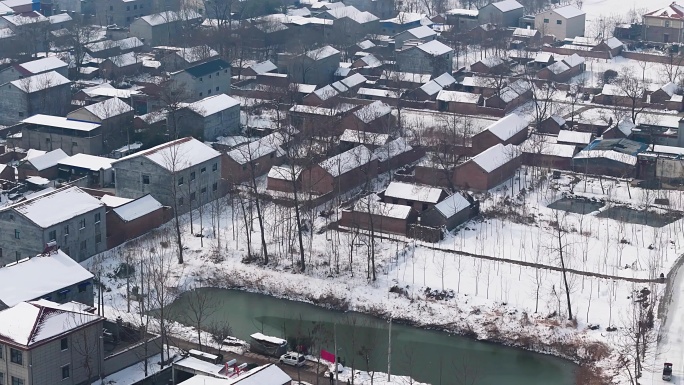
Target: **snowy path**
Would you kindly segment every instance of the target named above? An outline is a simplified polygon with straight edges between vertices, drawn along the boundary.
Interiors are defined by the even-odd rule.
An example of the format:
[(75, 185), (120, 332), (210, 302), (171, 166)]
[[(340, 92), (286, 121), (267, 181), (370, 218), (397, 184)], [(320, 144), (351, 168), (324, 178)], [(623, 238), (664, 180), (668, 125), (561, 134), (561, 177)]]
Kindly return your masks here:
[(674, 363), (672, 384), (684, 385), (684, 265), (682, 265), (675, 274), (672, 292), (672, 298), (668, 308), (668, 312), (666, 320), (661, 329), (661, 340), (658, 347), (654, 366), (655, 372), (651, 383), (655, 384), (664, 383), (661, 379), (662, 369), (663, 362), (669, 362)]

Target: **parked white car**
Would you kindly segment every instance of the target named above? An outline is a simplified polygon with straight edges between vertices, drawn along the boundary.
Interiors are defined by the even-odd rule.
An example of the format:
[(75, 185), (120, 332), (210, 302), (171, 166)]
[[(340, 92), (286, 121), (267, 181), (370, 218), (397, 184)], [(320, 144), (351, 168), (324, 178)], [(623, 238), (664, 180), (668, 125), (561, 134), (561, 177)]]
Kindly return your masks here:
[(303, 366), (306, 360), (304, 355), (294, 352), (289, 352), (287, 353), (282, 355), (279, 360), (281, 364), (285, 364), (293, 366), (299, 367)]

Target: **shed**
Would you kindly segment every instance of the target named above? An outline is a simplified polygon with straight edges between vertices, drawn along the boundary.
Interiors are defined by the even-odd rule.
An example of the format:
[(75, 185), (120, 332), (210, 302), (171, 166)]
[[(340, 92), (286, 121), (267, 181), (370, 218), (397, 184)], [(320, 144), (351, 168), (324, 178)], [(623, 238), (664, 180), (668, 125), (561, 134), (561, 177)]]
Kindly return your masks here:
[(607, 175), (617, 177), (636, 177), (637, 154), (647, 150), (648, 144), (633, 141), (628, 139), (596, 139), (573, 158), (573, 167), (574, 171), (584, 173), (598, 175)]
[(527, 133), (528, 121), (516, 114), (512, 113), (491, 124), (479, 133), (473, 136), (472, 140), (474, 153), (479, 153), (497, 144), (521, 144), (527, 137)]
[(379, 232), (403, 235), (407, 235), (409, 224), (416, 222), (417, 214), (410, 206), (388, 203), (382, 201), (380, 197), (375, 194), (371, 194), (358, 200), (351, 208), (343, 210), (341, 215), (340, 224), (345, 227), (368, 230), (372, 229)]
[(519, 150), (516, 146), (510, 144), (504, 145), (499, 143), (477, 155), (471, 159), (457, 166), (453, 174), (454, 181), (454, 185), (463, 188), (478, 191), (486, 191), (495, 187), (513, 176), (515, 171), (519, 166), (521, 161)]
[(426, 185), (411, 184), (403, 182), (392, 181), (384, 192), (383, 196), (386, 203), (398, 204), (412, 207), (416, 212), (422, 212), (431, 208), (448, 195), (443, 189)]
[(465, 197), (462, 193), (458, 192), (443, 199), (432, 208), (422, 213), (420, 221), (421, 225), (433, 227), (444, 228), (449, 231), (466, 222), (473, 217), (479, 215), (479, 204), (471, 196)]
[(107, 211), (106, 215), (107, 223), (107, 248), (110, 249), (119, 245), (128, 240), (139, 237), (160, 226), (171, 218), (170, 208), (164, 206), (153, 197), (148, 194), (137, 199), (129, 201)]

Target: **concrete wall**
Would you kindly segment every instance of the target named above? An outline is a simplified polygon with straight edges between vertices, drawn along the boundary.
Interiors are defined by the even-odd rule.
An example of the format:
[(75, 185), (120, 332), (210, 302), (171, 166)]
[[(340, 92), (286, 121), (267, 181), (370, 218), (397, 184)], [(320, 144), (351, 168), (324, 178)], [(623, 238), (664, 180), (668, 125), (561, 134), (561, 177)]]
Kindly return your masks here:
[(22, 146), (25, 148), (30, 148), (47, 151), (51, 151), (60, 148), (70, 156), (79, 153), (83, 153), (93, 155), (102, 155), (107, 153), (103, 147), (102, 138), (100, 129), (92, 130), (89, 137), (73, 136), (69, 132), (57, 133), (45, 130), (40, 127), (24, 126), (22, 129)]
[(0, 125), (13, 125), (32, 115), (39, 114), (43, 114), (65, 116), (69, 109), (71, 98), (71, 83), (57, 86), (27, 94), (10, 83), (0, 86)]
[[(12, 81), (21, 79), (27, 77), (15, 69), (14, 66), (11, 66), (1, 71), (0, 72), (0, 84), (3, 84)], [(65, 77), (68, 77), (68, 68), (69, 67), (66, 66), (59, 68), (53, 70)], [(42, 71), (40, 72), (36, 72), (35, 74), (42, 73), (46, 71)]]
[(104, 376), (114, 373), (125, 368), (141, 361), (145, 356), (150, 357), (160, 353), (162, 347), (160, 335), (149, 339), (146, 347), (143, 341), (125, 350), (104, 358), (103, 368)]
[(213, 73), (202, 77), (196, 78), (185, 71), (178, 72), (171, 75), (172, 80), (185, 89), (187, 95), (182, 95), (187, 97), (187, 101), (196, 101), (206, 97), (222, 93), (230, 94), (230, 81), (231, 71), (228, 69), (224, 69), (217, 74)]

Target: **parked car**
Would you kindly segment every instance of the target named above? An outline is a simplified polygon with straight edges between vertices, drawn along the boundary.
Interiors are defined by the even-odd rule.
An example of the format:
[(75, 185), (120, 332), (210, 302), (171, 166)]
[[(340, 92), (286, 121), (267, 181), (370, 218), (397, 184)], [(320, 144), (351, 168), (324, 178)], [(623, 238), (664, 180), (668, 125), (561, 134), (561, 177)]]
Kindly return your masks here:
[(671, 381), (672, 377), (672, 370), (673, 364), (671, 363), (665, 363), (664, 366), (663, 372), (662, 379), (666, 381)]
[(287, 353), (282, 355), (279, 360), (281, 364), (285, 364), (299, 367), (303, 366), (306, 360), (304, 355), (294, 352), (289, 352)]

